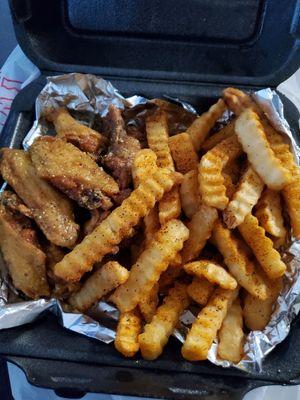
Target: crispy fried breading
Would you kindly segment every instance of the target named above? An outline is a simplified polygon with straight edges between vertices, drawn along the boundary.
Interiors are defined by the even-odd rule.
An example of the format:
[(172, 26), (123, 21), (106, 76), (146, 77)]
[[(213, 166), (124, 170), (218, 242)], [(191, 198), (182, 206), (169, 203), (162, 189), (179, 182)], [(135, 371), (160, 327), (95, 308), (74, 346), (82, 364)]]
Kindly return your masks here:
[(210, 260), (198, 260), (200, 261), (195, 261), (184, 265), (184, 269), (187, 273), (195, 276), (199, 278), (203, 277), (212, 283), (217, 285), (225, 289), (233, 290), (237, 287), (237, 283), (235, 279), (220, 265)]
[(92, 274), (85, 282), (79, 291), (73, 294), (68, 300), (71, 305), (77, 310), (82, 311), (86, 310), (99, 300), (118, 286), (124, 283), (128, 279), (129, 273), (126, 268), (122, 267), (119, 263), (111, 260), (94, 272)]
[(218, 102), (211, 106), (209, 110), (198, 117), (191, 125), (188, 129), (187, 132), (190, 136), (195, 149), (198, 152), (202, 144), (205, 140), (210, 131), (217, 121), (222, 115), (226, 111), (226, 106), (223, 100), (219, 98)]
[(180, 189), (180, 193), (181, 205), (184, 212), (187, 217), (191, 219), (198, 210), (200, 206), (200, 197), (198, 179), (198, 172), (195, 170), (193, 170), (184, 175), (182, 183)]
[(231, 122), (224, 126), (222, 129), (211, 136), (209, 136), (201, 146), (201, 151), (202, 149), (205, 153), (206, 152), (210, 150), (217, 145), (217, 144), (226, 139), (234, 134), (234, 121), (231, 121)]
[(231, 361), (237, 363), (241, 360), (243, 352), (243, 345), (245, 337), (243, 330), (243, 312), (238, 298), (233, 303), (229, 309), (227, 314), (223, 322), (218, 334), (219, 339), (218, 348), (218, 356), (225, 360)]
[(119, 192), (118, 186), (114, 179), (93, 161), (89, 155), (83, 152), (70, 143), (67, 143), (60, 139), (47, 136), (42, 136), (37, 138), (31, 146), (29, 151), (32, 161), (39, 176), (50, 183), (55, 186), (75, 201), (81, 206), (90, 209), (95, 209), (100, 207), (104, 209), (108, 209), (112, 206), (112, 202), (109, 197)]
[(238, 283), (254, 296), (264, 300), (268, 297), (268, 287), (263, 277), (257, 271), (254, 264), (249, 258), (245, 249), (240, 240), (236, 238), (232, 232), (223, 226), (219, 220), (215, 223), (212, 236), (213, 242), (217, 247), (224, 259), (224, 261), (233, 277), (237, 280)]
[(147, 295), (158, 280), (162, 272), (165, 271), (170, 263), (174, 258), (177, 252), (181, 250), (184, 242), (188, 237), (189, 233), (188, 230), (182, 222), (178, 220), (171, 220), (164, 225), (155, 235), (153, 240), (140, 256), (136, 263), (131, 268), (129, 277), (126, 283), (118, 288), (110, 298), (117, 306), (121, 312), (128, 311), (134, 309), (143, 296)]
[(143, 358), (149, 360), (153, 360), (160, 356), (164, 347), (177, 324), (182, 313), (189, 303), (188, 296), (186, 290), (186, 285), (181, 283), (176, 283), (174, 287), (170, 289), (168, 294), (165, 298), (163, 303), (157, 310), (150, 323), (146, 324), (144, 328), (144, 332), (140, 334), (138, 340), (139, 340), (140, 348)]
[(192, 361), (205, 360), (212, 343), (226, 316), (228, 310), (238, 294), (238, 289), (232, 290), (228, 290), (221, 288), (217, 288), (212, 295), (207, 304), (199, 313), (188, 333), (182, 348), (182, 354), (185, 359)]
[(115, 348), (126, 357), (132, 357), (138, 352), (139, 348), (138, 336), (142, 330), (142, 324), (141, 317), (136, 309), (131, 311), (123, 313), (120, 315), (114, 343)]
[(190, 137), (186, 132), (169, 137), (168, 143), (174, 162), (175, 162), (176, 170), (181, 173), (185, 174), (190, 171), (197, 169), (198, 165), (198, 157)]
[(241, 154), (242, 149), (235, 135), (234, 135), (221, 142), (205, 154), (201, 159), (198, 170), (198, 176), (200, 188), (200, 193), (202, 197), (202, 201), (209, 206), (215, 207), (221, 210), (225, 209), (229, 201), (228, 197), (226, 195), (226, 188), (224, 184), (224, 178), (221, 172), (227, 163), (233, 160)]
[(138, 303), (139, 309), (145, 321), (148, 323), (151, 321), (156, 311), (158, 303), (158, 296), (159, 284), (155, 283), (149, 293), (143, 297), (142, 298)]
[(232, 229), (242, 223), (246, 215), (249, 214), (254, 206), (258, 201), (262, 192), (264, 185), (263, 181), (250, 165), (246, 170), (242, 177), (240, 181), (237, 189), (227, 207), (223, 213), (223, 218), (228, 228)]
[(200, 305), (204, 306), (213, 292), (216, 286), (203, 277), (199, 278), (195, 276), (192, 281), (190, 285), (187, 287), (187, 291), (190, 298)]
[(31, 211), (36, 222), (47, 238), (50, 241), (59, 246), (66, 247), (72, 247), (77, 240), (79, 227), (74, 221), (73, 211), (71, 202), (46, 182), (38, 176), (34, 167), (28, 154), (22, 150), (2, 149), (1, 154), (1, 173), (3, 177), (15, 191)]
[(178, 174), (164, 169), (159, 169), (155, 174), (146, 181), (141, 183), (120, 206), (113, 211), (91, 234), (86, 236), (80, 244), (79, 244), (56, 265), (54, 269), (56, 276), (67, 281), (78, 281), (84, 273), (90, 271), (95, 262), (100, 262), (105, 255), (111, 253), (121, 240), (129, 236), (133, 227), (154, 207), (156, 201), (160, 200), (165, 192), (171, 189), (180, 178)]
[(264, 269), (267, 275), (272, 279), (277, 278), (285, 274), (286, 269), (286, 265), (281, 259), (279, 252), (274, 248), (272, 240), (265, 235), (265, 230), (260, 226), (256, 217), (248, 213), (243, 223), (238, 227), (239, 231), (248, 245), (249, 245), (263, 269)]

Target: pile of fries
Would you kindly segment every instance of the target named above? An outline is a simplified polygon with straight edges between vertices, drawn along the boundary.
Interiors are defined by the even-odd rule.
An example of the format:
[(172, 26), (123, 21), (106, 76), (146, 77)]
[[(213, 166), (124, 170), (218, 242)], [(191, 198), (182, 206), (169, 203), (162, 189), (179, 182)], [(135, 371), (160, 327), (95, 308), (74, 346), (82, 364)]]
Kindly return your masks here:
[[(213, 341), (218, 337), (218, 357), (237, 363), (243, 356), (243, 346), (246, 333), (252, 330), (263, 330), (270, 319), (287, 268), (280, 255), (292, 237), (300, 239), (300, 171), (295, 161), (286, 137), (276, 131), (252, 97), (238, 89), (227, 88), (220, 99), (206, 112), (195, 119), (185, 132), (170, 134), (168, 112), (158, 100), (155, 109), (145, 117), (146, 145), (131, 158), (132, 188), (118, 205), (111, 200), (118, 192), (118, 185), (107, 169), (101, 167), (101, 159), (87, 149), (87, 137), (99, 139), (96, 132), (78, 123), (63, 109), (52, 118), (59, 138), (37, 138), (28, 153), (18, 150), (2, 149), (1, 174), (18, 196), (14, 208), (3, 194), (0, 212), (0, 246), (14, 285), (27, 296), (36, 297), (53, 295), (62, 299), (68, 309), (85, 312), (101, 299), (114, 303), (120, 312), (115, 342), (116, 349), (126, 357), (133, 357), (139, 350), (145, 359), (153, 360), (161, 355), (183, 312), (192, 304), (198, 308), (198, 315), (190, 328), (182, 348), (183, 358), (192, 361), (206, 360)], [(18, 250), (8, 242), (17, 239), (11, 228), (16, 213), (34, 221), (30, 229), (40, 232), (36, 240), (25, 238), (35, 250), (33, 264), (24, 259), (29, 253), (29, 249), (18, 255), (19, 269), (12, 255)], [(94, 211), (100, 208), (105, 214), (87, 233), (73, 214), (73, 200), (80, 207)], [(41, 201), (34, 200), (22, 183), (27, 177), (25, 173), (17, 175), (18, 164), (27, 169), (32, 185), (40, 188)], [(228, 109), (234, 114), (227, 124), (217, 131), (217, 122)], [(43, 208), (42, 197), (48, 191), (48, 200)], [(67, 126), (58, 125), (62, 115)], [(46, 207), (53, 209), (51, 216), (47, 216)], [(64, 155), (72, 153), (72, 163)], [(19, 235), (25, 237), (22, 223)], [(63, 174), (59, 169), (57, 159), (62, 164)], [(44, 244), (38, 244), (43, 232)]]

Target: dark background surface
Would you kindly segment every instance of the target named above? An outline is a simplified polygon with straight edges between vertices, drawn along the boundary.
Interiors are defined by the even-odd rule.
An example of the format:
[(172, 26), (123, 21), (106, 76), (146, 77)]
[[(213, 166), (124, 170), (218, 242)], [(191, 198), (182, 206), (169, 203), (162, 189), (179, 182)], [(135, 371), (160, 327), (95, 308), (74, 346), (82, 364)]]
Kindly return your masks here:
[(14, 33), (10, 15), (8, 3), (8, 0), (0, 0), (0, 68), (1, 68), (6, 59), (17, 43)]

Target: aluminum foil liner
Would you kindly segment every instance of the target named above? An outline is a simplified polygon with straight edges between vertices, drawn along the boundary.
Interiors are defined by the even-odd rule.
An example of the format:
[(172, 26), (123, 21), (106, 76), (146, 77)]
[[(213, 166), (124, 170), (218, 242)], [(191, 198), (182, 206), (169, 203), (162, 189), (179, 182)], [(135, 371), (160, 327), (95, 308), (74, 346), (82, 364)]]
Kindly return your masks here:
[[(106, 115), (109, 105), (114, 104), (120, 108), (131, 107), (146, 103), (148, 99), (136, 95), (126, 99), (114, 88), (110, 82), (96, 76), (73, 73), (49, 78), (48, 82), (36, 100), (36, 120), (23, 143), (24, 149), (28, 148), (36, 137), (49, 133), (49, 127), (43, 116), (43, 112), (46, 108), (64, 106), (73, 111), (84, 112), (84, 123), (92, 125), (95, 117)], [(21, 325), (32, 321), (43, 312), (47, 310), (56, 314), (61, 324), (66, 328), (89, 337), (108, 343), (114, 340), (119, 312), (114, 306), (103, 301), (94, 306), (86, 315), (68, 312), (62, 303), (56, 299), (29, 301), (24, 301), (10, 283), (4, 264), (0, 261), (2, 273), (0, 280), (0, 329)], [(224, 367), (235, 367), (247, 372), (261, 371), (263, 358), (273, 350), (275, 346), (284, 340), (288, 335), (291, 322), (300, 311), (300, 242), (293, 240), (282, 256), (288, 267), (282, 291), (275, 305), (272, 317), (269, 323), (263, 331), (251, 331), (246, 338), (244, 349), (245, 354), (242, 360), (237, 364), (218, 359), (217, 352), (218, 343), (216, 338), (208, 354), (208, 359), (214, 364)], [(296, 161), (299, 165), (300, 151), (293, 137), (288, 123), (284, 117), (282, 104), (278, 95), (270, 89), (265, 89), (257, 92), (253, 95), (275, 128), (290, 138)], [(195, 318), (192, 310), (186, 310), (180, 318), (180, 325), (172, 334), (183, 343), (189, 327)], [(191, 113), (196, 113), (195, 109), (189, 104), (177, 99), (164, 96), (169, 100), (178, 103)], [(220, 119), (220, 125), (231, 116), (228, 112)]]

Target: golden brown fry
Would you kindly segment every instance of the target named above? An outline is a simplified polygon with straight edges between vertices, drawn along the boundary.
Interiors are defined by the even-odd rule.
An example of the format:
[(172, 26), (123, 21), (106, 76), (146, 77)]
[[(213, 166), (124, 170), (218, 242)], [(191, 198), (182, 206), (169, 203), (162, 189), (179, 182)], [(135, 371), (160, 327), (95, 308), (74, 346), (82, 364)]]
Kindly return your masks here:
[(214, 224), (218, 217), (217, 209), (202, 204), (199, 209), (194, 215), (192, 219), (187, 225), (190, 232), (189, 239), (185, 243), (182, 252), (182, 257), (184, 264), (194, 259), (198, 256), (205, 245), (211, 234)]
[(237, 286), (237, 282), (223, 267), (216, 263), (210, 260), (198, 260), (200, 261), (195, 261), (184, 265), (184, 269), (187, 273), (195, 276), (199, 278), (203, 277), (212, 283), (216, 284), (225, 289), (234, 290)]
[(254, 169), (269, 188), (276, 190), (280, 190), (291, 181), (291, 176), (288, 170), (287, 170), (276, 156), (269, 143), (261, 123), (256, 113), (249, 109), (244, 111), (237, 119), (235, 125), (235, 131), (242, 146), (244, 151), (247, 153), (249, 161)]
[(143, 333), (139, 335), (139, 340), (140, 348), (143, 358), (149, 360), (153, 360), (160, 356), (169, 338), (177, 324), (181, 315), (190, 302), (186, 291), (186, 285), (177, 282), (174, 287), (170, 289), (168, 296), (164, 298), (164, 303), (157, 310), (150, 323), (145, 325)]
[(184, 358), (190, 361), (195, 361), (204, 360), (207, 358), (208, 352), (222, 324), (222, 323), (226, 316), (228, 310), (238, 294), (238, 289), (233, 290), (228, 290), (218, 287), (214, 292), (206, 305), (199, 313), (188, 333), (182, 348), (182, 354)]
[(159, 284), (155, 283), (149, 293), (140, 300), (138, 304), (141, 313), (145, 321), (148, 323), (152, 320), (152, 318), (156, 311), (158, 303), (158, 296)]
[(119, 193), (119, 187), (115, 180), (93, 161), (89, 155), (83, 152), (70, 143), (67, 143), (60, 139), (47, 136), (42, 136), (37, 138), (31, 146), (29, 152), (33, 163), (39, 177), (42, 178), (55, 186), (75, 201), (81, 206), (90, 209), (95, 209), (100, 207), (104, 209), (108, 209), (112, 206), (112, 202), (109, 196)]
[(224, 221), (229, 229), (232, 229), (242, 223), (247, 214), (249, 214), (254, 206), (258, 201), (262, 192), (264, 185), (264, 183), (250, 165), (246, 170), (241, 179), (238, 187), (227, 207), (223, 213), (223, 217)]
[(138, 337), (142, 330), (142, 323), (141, 318), (137, 310), (133, 310), (128, 312), (122, 313), (119, 318), (114, 345), (117, 350), (126, 357), (132, 357), (138, 352), (140, 345), (139, 347)]
[(155, 153), (149, 149), (141, 149), (137, 154), (134, 159), (132, 167), (132, 174), (134, 186), (136, 189), (140, 183), (140, 182), (145, 181), (148, 177), (153, 175), (153, 174), (158, 168), (156, 163), (157, 161), (157, 157)]
[(165, 224), (167, 222), (172, 219), (175, 219), (179, 217), (181, 213), (181, 205), (179, 192), (179, 188), (178, 187), (174, 187), (167, 193), (166, 193), (159, 203), (159, 221), (161, 225)]
[(237, 280), (238, 283), (254, 296), (264, 300), (268, 297), (268, 287), (265, 281), (255, 268), (254, 264), (250, 261), (242, 242), (235, 237), (231, 231), (224, 227), (220, 220), (217, 220), (214, 226), (212, 237), (214, 243), (224, 258), (224, 261), (233, 277)]
[(269, 282), (270, 292), (270, 297), (264, 301), (256, 298), (247, 293), (244, 300), (244, 304), (243, 313), (246, 326), (251, 330), (263, 330), (268, 323), (271, 317), (273, 310), (274, 303), (276, 300), (281, 290), (282, 286), (282, 278), (278, 278)]
[(129, 273), (126, 268), (122, 267), (119, 263), (114, 261), (110, 261), (105, 264), (98, 269), (87, 279), (79, 291), (71, 296), (68, 301), (76, 310), (82, 311), (86, 310), (99, 300), (118, 286), (124, 283), (128, 279)]
[(239, 231), (248, 245), (249, 245), (260, 264), (265, 271), (269, 278), (274, 279), (284, 275), (286, 270), (286, 266), (282, 260), (279, 253), (273, 246), (272, 240), (265, 235), (265, 230), (259, 225), (256, 217), (248, 213), (243, 223), (238, 227)]
[(181, 173), (184, 174), (188, 173), (189, 171), (196, 170), (198, 166), (198, 157), (190, 137), (186, 132), (169, 137), (168, 142), (171, 154), (176, 166), (176, 170)]
[(1, 165), (0, 167), (2, 176), (15, 191), (31, 211), (36, 222), (49, 241), (59, 246), (66, 247), (72, 247), (77, 240), (79, 227), (74, 220), (73, 210), (71, 202), (63, 195), (57, 191), (50, 185), (38, 176), (28, 154), (22, 150), (1, 149)]
[(160, 226), (158, 210), (157, 204), (155, 207), (150, 210), (149, 214), (145, 216), (144, 220), (145, 230), (144, 228), (144, 233), (145, 237), (144, 244), (146, 246), (150, 243), (153, 238), (155, 233), (159, 230)]
[(231, 200), (233, 196), (236, 191), (236, 186), (233, 182), (231, 176), (224, 172), (222, 173), (224, 180), (224, 185), (226, 189), (226, 194), (227, 198), (231, 201)]
[(141, 183), (120, 206), (113, 211), (91, 234), (86, 236), (81, 243), (76, 246), (73, 250), (64, 257), (64, 259), (55, 266), (54, 271), (56, 276), (66, 281), (78, 281), (83, 274), (91, 270), (94, 262), (100, 262), (105, 255), (112, 252), (116, 246), (126, 237), (131, 233), (131, 228), (135, 226), (154, 206), (156, 201), (160, 200), (165, 192), (171, 189), (172, 187), (179, 179), (178, 174), (165, 169), (159, 169), (155, 174), (146, 181)]
[(194, 170), (184, 175), (182, 185), (181, 183), (180, 192), (181, 206), (186, 216), (191, 219), (198, 210), (200, 206), (200, 197), (198, 179), (198, 172)]
[(57, 134), (57, 137), (65, 140), (73, 144), (81, 149), (81, 150), (91, 154), (92, 156), (97, 158), (102, 149), (104, 148), (107, 142), (107, 138), (103, 135), (92, 129), (80, 123), (73, 118), (66, 109), (62, 108), (56, 109), (58, 110), (51, 111), (46, 114), (46, 118), (53, 123)]
[(190, 136), (193, 144), (196, 151), (200, 151), (199, 150), (202, 144), (205, 140), (210, 131), (213, 127), (218, 119), (222, 116), (226, 109), (225, 102), (221, 99), (219, 99), (218, 102), (211, 106), (209, 110), (198, 117), (192, 124), (188, 129), (187, 132)]
[(205, 152), (209, 151), (210, 150), (222, 141), (226, 139), (234, 134), (234, 121), (232, 121), (222, 128), (222, 129), (206, 139), (204, 143), (201, 145), (201, 149)]
[(241, 154), (242, 149), (235, 135), (234, 135), (221, 142), (203, 156), (199, 164), (198, 175), (201, 196), (204, 203), (210, 206), (215, 207), (221, 210), (225, 209), (229, 201), (228, 197), (226, 195), (226, 188), (224, 184), (224, 178), (221, 172), (227, 163), (233, 160)]
[(215, 286), (205, 278), (200, 278), (194, 277), (192, 282), (187, 288), (188, 295), (197, 303), (202, 306), (206, 304), (209, 298), (213, 292), (215, 288)]
[(46, 258), (38, 243), (36, 233), (33, 227), (31, 220), (21, 214), (14, 213), (2, 204), (0, 204), (0, 245), (2, 254), (15, 287), (31, 298), (37, 298), (43, 296), (49, 296), (50, 293), (46, 277), (46, 273), (45, 264)]
[(292, 227), (292, 232), (294, 237), (299, 240), (300, 238), (300, 173), (298, 173), (291, 183), (284, 188), (282, 192), (283, 194), (284, 200), (286, 204), (288, 213), (290, 218), (290, 222)]
[(221, 328), (218, 334), (219, 339), (218, 348), (218, 356), (223, 359), (237, 363), (241, 360), (243, 352), (243, 345), (245, 337), (243, 330), (243, 314), (239, 299), (236, 299), (231, 306), (228, 311), (227, 315), (224, 320), (222, 324)]
[(284, 243), (287, 234), (283, 219), (281, 201), (279, 193), (271, 190), (267, 189), (263, 194), (258, 203), (256, 209), (255, 215), (258, 220), (260, 225), (264, 228), (266, 232), (278, 238), (282, 238)]
[(135, 264), (131, 268), (129, 277), (126, 283), (118, 288), (110, 298), (117, 306), (120, 312), (129, 311), (136, 307), (141, 298), (149, 293), (155, 283), (158, 282), (161, 273), (166, 270), (169, 264), (174, 258), (177, 252), (181, 250), (184, 242), (188, 237), (189, 233), (188, 230), (182, 222), (178, 220), (171, 220), (160, 229), (155, 235), (153, 240), (141, 255)]

